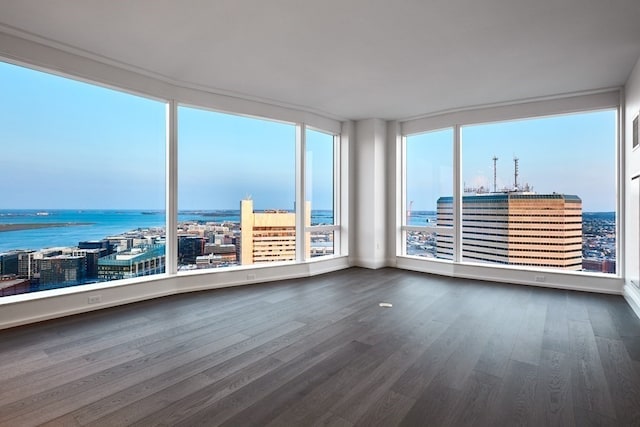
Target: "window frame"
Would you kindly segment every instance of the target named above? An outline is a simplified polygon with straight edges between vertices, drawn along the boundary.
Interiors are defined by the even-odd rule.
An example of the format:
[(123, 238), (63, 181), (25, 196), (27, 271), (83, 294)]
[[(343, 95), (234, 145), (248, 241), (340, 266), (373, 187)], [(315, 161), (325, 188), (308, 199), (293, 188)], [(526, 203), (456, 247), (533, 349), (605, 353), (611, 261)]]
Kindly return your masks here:
[[(303, 261), (312, 261), (342, 256), (341, 245), (341, 202), (340, 169), (341, 161), (341, 155), (340, 144), (341, 138), (339, 134), (303, 124), (302, 126), (301, 149), (301, 162), (303, 166), (303, 170), (299, 177), (302, 178), (301, 187), (303, 191), (303, 209), (306, 209), (307, 194), (306, 193), (306, 172), (307, 168), (306, 147), (306, 131), (310, 130), (332, 136), (333, 164), (333, 225), (316, 225), (306, 226), (303, 221), (300, 228), (305, 232), (300, 234), (306, 236), (307, 233), (311, 233), (315, 231), (324, 232), (333, 232), (334, 235), (333, 240), (334, 245), (333, 254), (312, 257), (310, 253), (308, 257), (303, 257)], [(306, 254), (306, 247), (303, 253)]]
[[(229, 272), (283, 265), (290, 266), (335, 258), (346, 258), (348, 254), (346, 227), (348, 209), (341, 205), (348, 200), (348, 190), (341, 187), (349, 181), (343, 177), (348, 168), (348, 158), (344, 155), (348, 152), (349, 130), (341, 121), (317, 114), (262, 102), (213, 93), (186, 87), (181, 87), (126, 72), (113, 76), (108, 68), (96, 68), (97, 63), (93, 60), (73, 55), (62, 54), (44, 62), (31, 58), (27, 61), (12, 58), (0, 54), (0, 61), (7, 64), (46, 74), (159, 102), (165, 104), (165, 228), (165, 273), (136, 278), (110, 281), (17, 295), (18, 300), (28, 300), (126, 285), (150, 282), (193, 275), (224, 273), (223, 281)], [(187, 107), (243, 117), (289, 124), (301, 128), (309, 128), (333, 136), (334, 194), (334, 225), (309, 227), (309, 230), (330, 230), (334, 232), (334, 251), (332, 255), (310, 258), (296, 255), (296, 261), (267, 263), (258, 265), (224, 267), (197, 271), (178, 271), (178, 249), (177, 236), (178, 214), (178, 107)], [(296, 171), (296, 187), (303, 189), (301, 173), (305, 159), (303, 150), (295, 153)], [(307, 230), (296, 221), (296, 234), (302, 236)], [(304, 254), (305, 247), (296, 244), (296, 252)], [(12, 302), (5, 298), (0, 298), (0, 302)], [(295, 203), (301, 206), (304, 210), (304, 203)], [(305, 200), (297, 196), (295, 200)], [(296, 145), (300, 145), (297, 137)]]
[[(489, 268), (500, 270), (508, 269), (535, 272), (540, 271), (551, 274), (602, 277), (619, 279), (623, 276), (625, 239), (624, 208), (624, 164), (621, 131), (622, 119), (621, 94), (619, 90), (605, 90), (576, 95), (460, 110), (427, 116), (400, 122), (399, 136), (403, 139), (399, 155), (401, 167), (398, 189), (401, 201), (401, 210), (403, 217), (406, 207), (406, 137), (448, 128), (454, 128), (454, 258), (453, 265)], [(462, 226), (461, 222), (462, 206), (462, 130), (464, 126), (487, 124), (602, 111), (614, 110), (616, 115), (615, 138), (616, 238), (616, 274), (581, 271), (569, 271), (558, 269), (510, 265), (477, 263), (462, 261)], [(395, 255), (399, 258), (404, 258), (429, 263), (444, 262), (442, 260), (406, 255), (406, 232), (414, 230), (414, 227), (406, 225), (406, 219), (400, 218), (400, 232), (396, 233), (397, 247), (404, 248)], [(435, 230), (429, 227), (419, 227), (419, 231)]]
[[(408, 134), (401, 135), (401, 168), (402, 172), (401, 223), (401, 255), (414, 258), (447, 263), (455, 262), (457, 258), (456, 221), (458, 213), (457, 206), (459, 204), (457, 199), (456, 172), (459, 161), (456, 142), (458, 138), (456, 136), (458, 131), (457, 126), (446, 126), (446, 127)], [(408, 187), (407, 182), (407, 142), (408, 137), (447, 130), (452, 129), (452, 150), (451, 150), (453, 170), (453, 174), (451, 178), (453, 182), (453, 196), (454, 194), (453, 207), (454, 211), (453, 215), (454, 225), (451, 227), (440, 226), (436, 225), (432, 226), (415, 226), (407, 224), (407, 191)], [(435, 233), (450, 236), (454, 239), (454, 251), (452, 260), (408, 255), (406, 242), (407, 240), (407, 233), (412, 231), (419, 232)]]

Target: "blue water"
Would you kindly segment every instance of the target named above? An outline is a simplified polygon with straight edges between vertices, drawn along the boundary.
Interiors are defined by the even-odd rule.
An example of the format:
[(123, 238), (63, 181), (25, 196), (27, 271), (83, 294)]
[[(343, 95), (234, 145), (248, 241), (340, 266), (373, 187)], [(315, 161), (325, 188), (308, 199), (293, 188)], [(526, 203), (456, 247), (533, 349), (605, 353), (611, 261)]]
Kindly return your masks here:
[[(165, 217), (164, 212), (147, 212), (139, 210), (87, 210), (83, 211), (75, 210), (0, 210), (0, 224), (51, 223), (80, 223), (84, 225), (77, 225), (5, 232), (0, 232), (0, 253), (15, 249), (38, 249), (57, 246), (76, 246), (80, 241), (97, 240), (140, 228), (165, 227)], [(238, 210), (219, 210), (215, 211), (194, 211), (180, 212), (177, 221), (228, 222), (240, 223), (240, 215)], [(312, 224), (333, 224), (333, 211), (312, 211)], [(41, 215), (44, 211), (48, 215)]]
[(432, 211), (412, 211), (410, 216), (407, 217), (407, 225), (416, 226), (436, 226), (436, 212)]

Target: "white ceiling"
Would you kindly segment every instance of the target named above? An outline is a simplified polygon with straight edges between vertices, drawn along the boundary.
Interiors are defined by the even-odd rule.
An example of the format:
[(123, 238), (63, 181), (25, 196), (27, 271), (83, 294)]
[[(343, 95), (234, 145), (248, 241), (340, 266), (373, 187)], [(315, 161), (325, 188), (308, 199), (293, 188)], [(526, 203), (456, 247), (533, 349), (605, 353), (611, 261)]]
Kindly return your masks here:
[(101, 56), (183, 83), (351, 119), (370, 118), (405, 118), (451, 109), (623, 85), (640, 54), (640, 0), (184, 0), (0, 0), (0, 31), (2, 25)]

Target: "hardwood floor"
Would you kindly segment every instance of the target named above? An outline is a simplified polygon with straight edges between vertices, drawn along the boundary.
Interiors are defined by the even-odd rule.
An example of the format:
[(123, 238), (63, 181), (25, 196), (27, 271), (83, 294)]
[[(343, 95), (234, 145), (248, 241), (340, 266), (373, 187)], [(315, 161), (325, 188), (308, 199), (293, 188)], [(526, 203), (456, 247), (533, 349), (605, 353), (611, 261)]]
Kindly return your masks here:
[[(137, 426), (161, 425), (290, 426), (465, 426), (539, 426), (640, 425), (640, 323), (622, 297), (452, 279), (392, 269), (368, 270), (355, 268), (313, 278), (179, 295), (8, 330), (0, 332), (0, 426), (58, 425)], [(380, 301), (394, 304), (392, 308), (379, 307)]]

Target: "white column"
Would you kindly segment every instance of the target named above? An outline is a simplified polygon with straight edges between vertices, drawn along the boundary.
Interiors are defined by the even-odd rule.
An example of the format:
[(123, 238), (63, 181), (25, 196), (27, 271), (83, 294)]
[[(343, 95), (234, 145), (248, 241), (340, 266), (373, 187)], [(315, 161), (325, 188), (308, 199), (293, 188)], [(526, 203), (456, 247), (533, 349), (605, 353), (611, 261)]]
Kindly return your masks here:
[(355, 143), (353, 149), (353, 194), (351, 201), (353, 215), (350, 222), (351, 228), (354, 233), (353, 245), (350, 249), (352, 253), (352, 264), (369, 268), (380, 268), (386, 266), (387, 236), (386, 229), (387, 207), (387, 193), (386, 146), (387, 130), (386, 121), (379, 119), (368, 119), (355, 122)]

